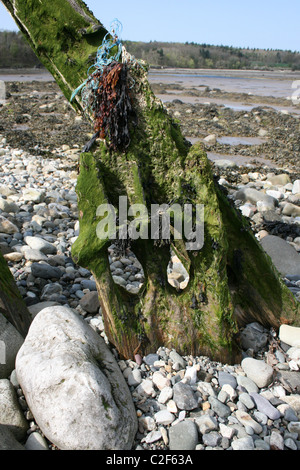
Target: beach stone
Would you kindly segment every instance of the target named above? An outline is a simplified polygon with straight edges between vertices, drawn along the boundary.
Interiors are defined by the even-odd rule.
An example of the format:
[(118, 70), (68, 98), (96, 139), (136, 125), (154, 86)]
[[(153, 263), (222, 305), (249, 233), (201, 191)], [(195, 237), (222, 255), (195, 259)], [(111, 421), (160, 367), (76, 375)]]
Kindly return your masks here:
[(300, 180), (298, 179), (294, 181), (292, 189), (292, 193), (295, 194), (300, 194)]
[(284, 443), (285, 447), (291, 450), (298, 450), (297, 444), (295, 442), (292, 438), (288, 438), (284, 440)]
[(293, 421), (295, 422), (299, 420), (297, 415), (296, 413), (290, 405), (286, 404), (281, 404), (277, 406), (277, 410), (278, 409), (285, 420), (290, 422)]
[(0, 216), (0, 233), (12, 234), (18, 232), (19, 232), (19, 230), (17, 226), (9, 220), (1, 215)]
[(243, 350), (253, 349), (256, 353), (261, 349), (266, 346), (268, 339), (268, 335), (263, 327), (259, 323), (254, 322), (247, 325), (243, 330), (240, 335), (241, 343)]
[(225, 159), (217, 159), (219, 160), (214, 160), (214, 162), (213, 162), (215, 166), (225, 169), (228, 168), (233, 168), (237, 166), (235, 162), (233, 160)]
[(97, 291), (96, 282), (92, 280), (84, 279), (85, 280), (81, 280), (80, 284), (81, 284), (82, 289), (89, 289), (91, 291)]
[(279, 272), (284, 276), (288, 274), (293, 275), (300, 275), (300, 254), (296, 251), (294, 247), (281, 238), (277, 236), (272, 235), (268, 235), (260, 241), (261, 245), (264, 250), (270, 257), (273, 263)]
[(251, 436), (247, 437), (245, 437), (237, 439), (232, 441), (231, 445), (233, 450), (243, 451), (248, 450), (254, 450), (254, 442)]
[(296, 204), (289, 203), (287, 202), (284, 206), (282, 210), (282, 213), (283, 215), (295, 217), (300, 216), (300, 207), (295, 205)]
[(8, 260), (6, 261), (19, 262), (23, 257), (23, 253), (16, 252), (12, 252), (3, 255), (4, 259)]
[(270, 449), (273, 450), (284, 450), (284, 439), (282, 435), (277, 431), (273, 431), (271, 432), (270, 441)]
[(237, 386), (237, 381), (235, 377), (231, 374), (227, 372), (223, 371), (219, 371), (218, 374), (218, 379), (219, 385), (222, 389), (223, 385), (227, 384), (230, 385), (234, 390)]
[(10, 200), (4, 199), (1, 196), (0, 198), (0, 210), (7, 213), (15, 213), (19, 212), (19, 208), (17, 204)]
[(0, 194), (3, 196), (7, 196), (5, 197), (16, 195), (17, 193), (17, 191), (13, 188), (11, 188), (6, 185), (1, 184), (0, 187)]
[(189, 420), (184, 420), (173, 426), (169, 427), (169, 450), (194, 450), (198, 442), (198, 433), (196, 425), (193, 421)]
[(261, 201), (266, 204), (267, 204), (269, 209), (272, 210), (277, 204), (278, 203), (276, 199), (259, 191), (254, 188), (245, 187), (240, 189), (234, 194), (234, 198), (242, 201), (246, 201), (257, 205), (258, 202)]
[(247, 203), (239, 207), (239, 209), (241, 212), (243, 216), (250, 218), (254, 215), (256, 211), (256, 207), (250, 203)]
[(155, 361), (159, 360), (159, 358), (158, 354), (154, 353), (151, 353), (149, 354), (143, 358), (143, 360), (148, 366), (152, 366), (153, 365)]
[(61, 450), (125, 450), (131, 448), (137, 428), (137, 418), (129, 389), (114, 357), (103, 340), (79, 315), (69, 308), (57, 306), (44, 309), (34, 319), (24, 342), (18, 353), (16, 361), (16, 374), (30, 409), (44, 435)]
[(149, 416), (143, 416), (139, 418), (139, 426), (141, 423), (143, 431), (144, 430), (151, 431), (155, 429), (156, 427), (155, 419)]
[(162, 374), (162, 373), (157, 371), (156, 373), (155, 371), (152, 377), (152, 380), (154, 384), (159, 390), (163, 390), (165, 387), (169, 387), (171, 383), (170, 379), (169, 379)]
[(281, 415), (280, 411), (273, 406), (267, 399), (258, 393), (251, 393), (250, 395), (251, 397), (254, 401), (258, 410), (263, 413), (271, 419), (274, 420), (278, 419), (282, 416)]
[(173, 414), (166, 409), (167, 410), (162, 410), (157, 412), (154, 416), (155, 420), (158, 425), (168, 425), (172, 423), (175, 419), (175, 418), (174, 414)]
[(128, 385), (131, 386), (138, 386), (142, 381), (142, 377), (141, 372), (139, 369), (135, 368), (129, 374), (127, 378)]
[(92, 291), (87, 293), (80, 299), (79, 303), (82, 308), (87, 312), (92, 314), (98, 312), (100, 307), (100, 303), (98, 293), (97, 291)]
[(59, 279), (62, 275), (62, 271), (57, 267), (51, 266), (48, 264), (37, 263), (33, 263), (31, 266), (31, 271), (33, 276), (37, 278), (49, 279), (53, 279), (54, 278)]
[(271, 189), (266, 191), (266, 194), (271, 196), (278, 200), (280, 200), (284, 198), (284, 193), (278, 190), (271, 190)]
[(248, 409), (252, 409), (255, 407), (255, 403), (252, 399), (250, 395), (248, 393), (244, 392), (239, 395), (239, 402), (240, 402)]
[(261, 425), (251, 417), (249, 413), (242, 411), (244, 410), (236, 410), (236, 416), (240, 423), (246, 427), (248, 426), (253, 429), (254, 433), (259, 434), (263, 431), (263, 429)]
[[(229, 398), (231, 401), (235, 399), (237, 395), (237, 393), (233, 387), (228, 383), (225, 383), (222, 387), (221, 392), (225, 393)], [(219, 400), (219, 397), (218, 398)]]
[(270, 176), (266, 179), (274, 186), (284, 186), (289, 183), (290, 183), (290, 179), (289, 175), (285, 174), (281, 174), (277, 175)]
[(278, 379), (289, 392), (299, 394), (300, 392), (300, 372), (296, 371), (290, 371), (280, 370), (282, 371), (278, 371), (276, 376)]
[(115, 283), (123, 287), (126, 287), (127, 281), (122, 277), (117, 275), (113, 275), (112, 277)]
[(156, 395), (153, 385), (153, 384), (152, 380), (148, 379), (143, 379), (142, 381), (136, 389), (136, 391), (139, 395), (154, 396)]
[(0, 424), (6, 426), (12, 433), (18, 441), (21, 441), (26, 435), (29, 426), (20, 407), (14, 387), (8, 379), (0, 379)]
[(185, 378), (188, 378), (189, 382), (191, 385), (196, 383), (198, 379), (197, 376), (198, 371), (198, 367), (197, 366), (193, 366), (191, 367), (187, 367), (185, 374)]
[(38, 250), (29, 248), (30, 247), (24, 247), (23, 252), (24, 256), (26, 260), (35, 262), (42, 261), (47, 261), (47, 257), (45, 254)]
[(172, 350), (169, 355), (170, 359), (174, 362), (172, 363), (178, 363), (181, 367), (183, 370), (186, 366), (186, 361), (174, 350)]
[(235, 431), (233, 428), (222, 423), (220, 423), (219, 426), (219, 430), (222, 436), (230, 440), (232, 439), (235, 433)]
[(13, 434), (9, 429), (8, 426), (0, 424), (0, 451), (5, 450), (13, 451), (16, 450), (25, 450), (24, 446), (18, 442), (18, 441)]
[(159, 430), (154, 430), (149, 433), (148, 433), (146, 437), (142, 439), (142, 442), (149, 444), (153, 443), (161, 439), (162, 437), (161, 431)]
[(253, 380), (246, 376), (241, 375), (237, 375), (237, 381), (238, 385), (246, 389), (248, 393), (254, 392), (258, 392), (259, 388), (258, 387), (254, 382)]
[(299, 346), (300, 348), (300, 328), (291, 326), (290, 325), (282, 324), (279, 329), (279, 338), (280, 340), (288, 345), (293, 346)]
[(21, 335), (11, 323), (0, 313), (0, 379), (7, 379), (15, 367), (15, 362), (16, 356), (18, 352), (24, 341), (24, 339)]
[(46, 284), (42, 290), (41, 295), (41, 300), (46, 301), (51, 301), (52, 296), (55, 295), (61, 295), (63, 291), (63, 289), (61, 285), (57, 282), (52, 283)]
[(33, 319), (41, 310), (42, 310), (48, 307), (59, 306), (60, 304), (59, 302), (53, 301), (42, 301), (44, 302), (39, 302), (36, 304), (29, 306), (28, 309)]
[(32, 432), (27, 439), (25, 444), (24, 446), (26, 450), (39, 450), (37, 451), (49, 450), (49, 448), (46, 440), (40, 433), (36, 432)]
[(209, 145), (213, 145), (216, 144), (217, 138), (216, 140), (216, 136), (215, 134), (211, 134), (207, 136), (203, 139), (203, 142)]
[(215, 417), (209, 415), (209, 414), (205, 414), (201, 416), (196, 418), (195, 421), (196, 425), (197, 425), (199, 430), (202, 435), (209, 432), (214, 430), (218, 430), (218, 423)]
[[(273, 210), (275, 205), (274, 202), (265, 200), (258, 200), (256, 204), (257, 210), (261, 213), (263, 213), (263, 217), (266, 218), (266, 213), (268, 214), (273, 213), (274, 215), (274, 211)], [(277, 201), (274, 199), (273, 197), (274, 201)], [(270, 195), (269, 197), (271, 197)]]
[(43, 201), (45, 197), (45, 191), (32, 188), (25, 188), (22, 193), (24, 201), (27, 202), (27, 201), (32, 202), (39, 203)]
[(298, 440), (300, 437), (300, 421), (296, 421), (298, 422), (290, 422), (288, 425), (288, 431), (292, 433), (298, 434)]
[(259, 388), (263, 388), (268, 386), (272, 382), (273, 376), (273, 368), (267, 364), (263, 361), (252, 358), (246, 358), (242, 360), (241, 365), (243, 369), (246, 374)]
[(45, 254), (56, 254), (57, 250), (56, 246), (47, 241), (40, 237), (35, 236), (37, 237), (26, 236), (24, 239), (25, 243), (31, 248), (35, 250), (38, 250)]
[(230, 408), (215, 397), (211, 396), (208, 399), (209, 402), (211, 406), (211, 408), (219, 417), (223, 418), (227, 418), (231, 413), (231, 412)]
[(287, 403), (293, 409), (300, 419), (300, 395), (298, 394), (294, 394), (292, 395), (286, 395), (283, 399), (283, 401)]
[(203, 444), (205, 445), (213, 448), (218, 446), (221, 442), (222, 438), (221, 434), (216, 431), (210, 431), (212, 432), (207, 433), (202, 436)]
[(180, 410), (192, 410), (196, 408), (197, 408), (198, 404), (193, 391), (190, 385), (180, 382), (179, 382), (174, 385), (173, 390), (173, 399), (177, 406)]

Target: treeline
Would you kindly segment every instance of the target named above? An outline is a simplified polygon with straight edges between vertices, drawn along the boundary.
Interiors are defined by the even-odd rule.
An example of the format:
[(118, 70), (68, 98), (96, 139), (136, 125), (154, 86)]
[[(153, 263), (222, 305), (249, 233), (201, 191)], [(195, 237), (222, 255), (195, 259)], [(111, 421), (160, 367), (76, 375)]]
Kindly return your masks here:
[(0, 31), (0, 68), (31, 68), (40, 66), (40, 62), (29, 45), (25, 40), (20, 32)]
[(225, 46), (215, 46), (206, 44), (188, 43), (170, 43), (153, 41), (148, 43), (139, 42), (125, 41), (125, 45), (128, 51), (138, 59), (143, 59), (152, 66), (159, 67), (200, 68), (253, 69), (264, 69), (279, 68), (296, 70), (300, 70), (300, 53), (295, 51), (252, 49), (248, 49)]
[[(178, 43), (150, 41), (149, 43), (128, 41), (124, 41), (127, 50), (138, 59), (144, 59), (150, 66), (157, 67), (196, 68), (252, 69), (267, 69), (278, 68), (296, 70), (300, 70), (300, 53), (295, 51), (252, 49), (237, 48), (223, 45), (217, 46), (207, 44), (187, 43)], [(41, 65), (38, 59), (20, 32), (0, 31), (0, 68), (25, 68), (40, 67)]]

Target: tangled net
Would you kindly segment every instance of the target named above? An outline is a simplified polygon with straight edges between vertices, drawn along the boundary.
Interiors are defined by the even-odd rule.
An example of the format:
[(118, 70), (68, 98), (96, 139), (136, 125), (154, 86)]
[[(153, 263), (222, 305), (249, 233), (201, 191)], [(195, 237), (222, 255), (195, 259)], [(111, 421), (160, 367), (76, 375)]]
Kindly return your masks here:
[[(129, 121), (129, 117), (133, 110), (131, 101), (129, 84), (128, 65), (122, 56), (123, 48), (119, 36), (122, 25), (118, 20), (114, 20), (111, 25), (111, 28), (104, 38), (102, 44), (98, 49), (95, 63), (88, 71), (88, 78), (72, 93), (71, 102), (81, 90), (82, 101), (85, 111), (90, 111), (94, 120), (94, 128), (96, 135), (103, 139), (107, 138), (109, 142), (109, 147), (114, 150), (124, 150), (130, 145)], [(95, 69), (91, 74), (90, 71), (93, 68)]]

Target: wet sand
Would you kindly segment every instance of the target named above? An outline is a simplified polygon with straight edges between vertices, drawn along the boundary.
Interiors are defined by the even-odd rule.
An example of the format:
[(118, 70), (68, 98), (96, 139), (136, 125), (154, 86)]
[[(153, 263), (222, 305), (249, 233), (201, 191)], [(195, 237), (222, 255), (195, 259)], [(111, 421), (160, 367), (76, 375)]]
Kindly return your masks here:
[(149, 79), (150, 83), (161, 83), (165, 84), (172, 83), (184, 85), (186, 87), (199, 87), (208, 86), (211, 88), (218, 88), (226, 92), (243, 93), (250, 93), (261, 96), (271, 96), (279, 98), (287, 98), (293, 94), (294, 90), (292, 87), (293, 82), (300, 79), (300, 71), (266, 71), (244, 70), (239, 71), (231, 70), (182, 69), (178, 70), (174, 69), (164, 69), (163, 71), (152, 69), (149, 74)]
[[(202, 141), (208, 134), (216, 134), (216, 144), (212, 146), (204, 145), (210, 160), (225, 159), (247, 164), (254, 159), (262, 165), (291, 165), (297, 169), (300, 158), (299, 126), (300, 104), (294, 105), (291, 100), (292, 84), (300, 78), (300, 72), (209, 70), (166, 69), (162, 70), (150, 70), (148, 77), (153, 90), (156, 95), (180, 124), (184, 136), (191, 142)], [(7, 91), (12, 97), (6, 101), (11, 107), (9, 113), (6, 105), (2, 108), (1, 115), (2, 127), (11, 146), (21, 144), (31, 150), (50, 152), (57, 145), (74, 141), (80, 146), (86, 141), (91, 130), (91, 125), (84, 120), (78, 121), (50, 74), (43, 69), (23, 70), (0, 70), (0, 82), (5, 82)], [(267, 134), (261, 139), (261, 129)]]

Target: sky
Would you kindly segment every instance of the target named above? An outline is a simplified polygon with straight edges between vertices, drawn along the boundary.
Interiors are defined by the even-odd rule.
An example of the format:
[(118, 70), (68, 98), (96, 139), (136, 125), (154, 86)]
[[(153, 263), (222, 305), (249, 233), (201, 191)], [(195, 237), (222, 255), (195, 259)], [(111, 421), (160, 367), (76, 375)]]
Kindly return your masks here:
[[(112, 1), (96, 0), (85, 0), (85, 2), (95, 15), (108, 30), (111, 22), (116, 18), (123, 24), (121, 39), (134, 41), (193, 42), (201, 44), (222, 45), (227, 46), (300, 51), (300, 36), (299, 32), (300, 0), (155, 0), (116, 0)], [(0, 0), (0, 30), (18, 30), (14, 22)]]

